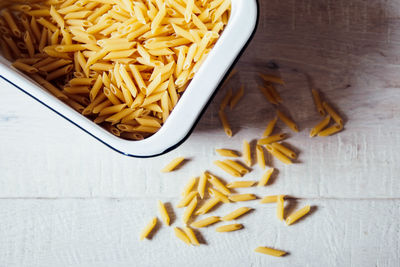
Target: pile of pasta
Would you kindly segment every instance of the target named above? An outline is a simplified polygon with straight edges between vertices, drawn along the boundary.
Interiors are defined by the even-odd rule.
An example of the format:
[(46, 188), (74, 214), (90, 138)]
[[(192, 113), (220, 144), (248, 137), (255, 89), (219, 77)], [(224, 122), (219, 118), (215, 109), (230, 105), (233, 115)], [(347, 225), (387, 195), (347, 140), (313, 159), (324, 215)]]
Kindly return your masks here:
[(115, 135), (134, 140), (140, 140), (156, 132), (166, 120), (190, 81), (203, 63), (228, 21), (230, 9), (230, 0), (33, 0), (2, 0), (0, 4), (0, 45), (3, 56), (13, 62), (14, 67), (24, 72), (54, 95), (79, 112), (103, 126)]

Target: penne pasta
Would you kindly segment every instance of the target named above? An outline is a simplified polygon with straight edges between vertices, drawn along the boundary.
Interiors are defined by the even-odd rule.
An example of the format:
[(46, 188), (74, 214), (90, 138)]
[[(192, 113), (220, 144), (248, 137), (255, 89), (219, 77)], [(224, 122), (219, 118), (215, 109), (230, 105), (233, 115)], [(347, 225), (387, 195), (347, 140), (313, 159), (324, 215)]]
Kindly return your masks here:
[(280, 77), (272, 75), (262, 74), (261, 73), (259, 74), (262, 79), (267, 82), (283, 85), (285, 85), (284, 81)]
[(242, 229), (243, 227), (243, 225), (241, 224), (231, 224), (229, 225), (225, 225), (217, 227), (216, 230), (218, 232), (230, 232)]
[(229, 221), (237, 219), (239, 217), (240, 217), (251, 210), (253, 209), (246, 207), (241, 207), (222, 217), (221, 220), (225, 221)]
[(274, 168), (271, 168), (265, 172), (260, 180), (257, 185), (259, 187), (261, 187), (267, 185), (270, 178), (274, 170)]
[(284, 220), (284, 196), (282, 195), (278, 195), (277, 198), (277, 218), (282, 221)]
[(228, 203), (230, 202), (228, 197), (217, 190), (216, 190), (212, 188), (208, 188), (208, 190), (210, 194), (210, 195), (224, 203)]
[(201, 207), (196, 210), (195, 215), (201, 215), (206, 213), (210, 210), (220, 202), (220, 199), (218, 198), (212, 198), (208, 200), (201, 206)]
[(240, 173), (240, 175), (244, 175), (248, 173), (249, 171), (248, 169), (239, 163), (239, 162), (227, 159), (222, 162), (224, 163), (230, 167), (234, 169)]
[(264, 153), (263, 148), (259, 145), (257, 145), (256, 148), (256, 154), (257, 162), (261, 169), (265, 169), (266, 166), (265, 161)]
[(170, 223), (170, 218), (165, 206), (159, 199), (157, 203), (158, 204), (157, 207), (158, 205), (158, 210), (163, 221), (168, 227)]
[(315, 89), (312, 89), (312, 93), (315, 105), (316, 108), (318, 113), (322, 116), (325, 116), (325, 111), (322, 105), (322, 103), (319, 92)]
[(248, 201), (256, 199), (256, 196), (253, 194), (233, 194), (235, 195), (231, 195), (230, 194), (229, 199), (234, 202), (244, 201)]
[(226, 185), (227, 188), (241, 188), (254, 186), (253, 185), (257, 182), (253, 181), (233, 181), (235, 182), (231, 182)]
[(267, 196), (263, 197), (260, 201), (260, 203), (264, 204), (267, 203), (273, 203), (277, 202), (278, 196), (276, 195), (270, 195), (272, 196)]
[(289, 216), (287, 217), (286, 222), (287, 225), (290, 225), (294, 223), (298, 220), (300, 219), (308, 213), (309, 213), (310, 209), (311, 209), (309, 205), (306, 206), (298, 210)]
[(245, 139), (243, 142), (243, 151), (242, 153), (245, 164), (249, 167), (251, 167), (252, 163), (251, 156), (250, 145)]
[(273, 256), (278, 257), (285, 256), (283, 255), (288, 254), (284, 251), (283, 251), (271, 248), (265, 247), (258, 247), (255, 249), (255, 253), (256, 252)]
[(197, 246), (197, 245), (201, 245), (200, 244), (194, 232), (191, 228), (187, 227), (183, 227), (183, 229), (190, 241), (190, 243)]
[(183, 214), (183, 218), (182, 219), (184, 224), (186, 225), (188, 222), (194, 211), (196, 207), (198, 202), (197, 201), (197, 197), (194, 197), (191, 201), (190, 203), (185, 210)]
[(182, 241), (186, 243), (188, 245), (190, 245), (190, 240), (189, 238), (184, 231), (183, 231), (177, 227), (174, 227), (174, 232), (176, 237), (177, 237)]
[(262, 136), (265, 137), (269, 137), (273, 131), (274, 129), (278, 118), (276, 117), (270, 121), (267, 126)]
[(315, 126), (311, 129), (310, 133), (310, 137), (314, 137), (315, 136), (325, 128), (329, 123), (331, 118), (329, 114), (328, 116), (327, 116)]
[(227, 157), (239, 157), (238, 153), (235, 151), (228, 149), (215, 149), (215, 150), (220, 156)]
[(287, 116), (283, 113), (281, 111), (277, 110), (277, 115), (279, 119), (283, 122), (291, 129), (295, 132), (299, 132), (299, 130), (297, 126), (294, 121)]
[(232, 132), (231, 128), (227, 119), (224, 111), (223, 110), (219, 110), (218, 114), (223, 127), (225, 132), (228, 137), (232, 137)]
[(178, 157), (174, 159), (164, 167), (161, 171), (164, 172), (170, 172), (177, 168), (184, 160), (184, 157)]
[(145, 227), (142, 231), (140, 235), (140, 240), (142, 240), (147, 237), (148, 237), (148, 236), (154, 228), (156, 226), (157, 222), (157, 218), (155, 216)]
[(220, 221), (220, 217), (216, 216), (211, 216), (206, 218), (192, 223), (191, 226), (197, 228), (207, 227), (208, 226), (212, 224), (216, 223)]
[(279, 151), (286, 156), (292, 159), (296, 159), (297, 157), (296, 153), (290, 149), (280, 143), (275, 143), (277, 142), (273, 143), (272, 142), (271, 146)]
[(232, 97), (232, 90), (233, 89), (229, 88), (224, 97), (220, 105), (220, 110), (224, 110), (226, 106), (227, 106), (230, 101)]
[(343, 120), (331, 106), (326, 103), (328, 102), (323, 102), (322, 104), (327, 113), (331, 116), (331, 117), (338, 125), (343, 126)]
[(231, 193), (229, 189), (227, 188), (226, 187), (218, 178), (211, 174), (207, 174), (209, 175), (209, 179), (208, 180), (215, 188), (216, 189), (221, 192), (221, 193), (225, 195), (229, 195)]
[(191, 178), (185, 186), (181, 194), (182, 197), (184, 197), (190, 193), (188, 192), (191, 192), (196, 183), (197, 179), (198, 178), (195, 177)]
[(330, 136), (342, 130), (343, 128), (343, 126), (341, 125), (334, 125), (318, 133), (318, 136), (323, 137)]
[(205, 190), (207, 182), (207, 176), (205, 172), (203, 172), (200, 177), (198, 184), (198, 186), (197, 190), (200, 197), (202, 199), (204, 198)]
[(282, 162), (286, 164), (292, 164), (292, 161), (282, 153), (278, 150), (270, 145), (266, 145), (266, 147), (267, 151), (273, 155), (276, 158)]
[(222, 161), (217, 160), (213, 162), (214, 164), (223, 170), (227, 173), (233, 176), (237, 177), (241, 177), (242, 175), (238, 170), (234, 168)]
[(230, 102), (230, 109), (232, 110), (237, 104), (243, 96), (244, 92), (244, 86), (241, 86), (240, 88), (235, 95), (232, 96)]
[(177, 205), (178, 208), (186, 207), (192, 200), (197, 194), (199, 192), (193, 191), (192, 191), (189, 193), (184, 197), (183, 197)]

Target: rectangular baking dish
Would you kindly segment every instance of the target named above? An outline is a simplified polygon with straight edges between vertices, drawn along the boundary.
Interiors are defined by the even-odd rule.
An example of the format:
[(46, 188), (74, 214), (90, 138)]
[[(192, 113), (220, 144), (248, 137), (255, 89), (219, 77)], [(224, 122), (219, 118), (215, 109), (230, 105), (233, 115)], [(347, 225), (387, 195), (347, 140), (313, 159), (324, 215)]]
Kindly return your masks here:
[(257, 0), (232, 0), (231, 15), (227, 25), (214, 47), (180, 99), (166, 122), (157, 133), (143, 140), (138, 141), (126, 140), (113, 135), (76, 111), (55, 97), (23, 73), (12, 67), (10, 62), (0, 55), (0, 77), (35, 99), (81, 129), (114, 150), (128, 156), (139, 157), (153, 157), (167, 152), (177, 147), (189, 136), (204, 110), (212, 99), (217, 89), (254, 35), (258, 20), (258, 5)]

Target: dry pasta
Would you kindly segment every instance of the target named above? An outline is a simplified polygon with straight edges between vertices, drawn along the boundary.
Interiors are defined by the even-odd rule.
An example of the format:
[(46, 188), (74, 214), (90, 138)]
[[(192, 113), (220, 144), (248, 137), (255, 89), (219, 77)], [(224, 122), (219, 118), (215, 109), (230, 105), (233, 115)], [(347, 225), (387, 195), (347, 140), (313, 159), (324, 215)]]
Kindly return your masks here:
[(342, 130), (343, 129), (343, 125), (334, 125), (330, 127), (329, 127), (322, 131), (318, 133), (318, 136), (323, 137), (330, 136)]
[(243, 153), (242, 153), (245, 164), (249, 167), (251, 167), (252, 163), (251, 156), (250, 145), (245, 139), (243, 142)]
[(192, 244), (191, 243), (189, 238), (184, 231), (183, 231), (177, 227), (174, 227), (174, 232), (176, 237), (177, 237), (182, 241), (188, 245)]
[(184, 161), (184, 157), (178, 157), (174, 159), (164, 167), (161, 171), (164, 172), (169, 172), (173, 171), (176, 167)]
[(291, 129), (295, 132), (299, 132), (299, 130), (297, 126), (293, 120), (287, 116), (282, 112), (279, 110), (277, 110), (277, 115), (279, 119), (283, 122)]
[(334, 121), (339, 125), (343, 126), (343, 120), (337, 113), (327, 102), (323, 102), (322, 104), (324, 108)]
[(230, 201), (228, 197), (217, 190), (213, 189), (214, 188), (209, 188), (208, 190), (211, 196), (213, 196), (215, 198), (219, 199), (221, 202), (226, 203), (230, 203)]
[(278, 150), (282, 153), (288, 157), (292, 159), (296, 159), (297, 158), (297, 154), (293, 151), (287, 147), (280, 143), (279, 143), (276, 142), (271, 144), (272, 147)]
[(241, 207), (222, 217), (221, 220), (226, 221), (230, 221), (236, 219), (241, 216), (253, 209), (246, 207)]
[[(0, 41), (1, 52), (5, 58), (13, 62), (15, 67), (29, 75), (45, 79), (49, 83), (40, 83), (45, 89), (106, 129), (110, 129), (122, 136), (140, 136), (143, 140), (158, 131), (168, 118), (187, 86), (204, 61), (223, 30), (229, 16), (231, 3), (227, 0), (219, 5), (199, 5), (196, 1), (190, 0), (187, 5), (180, 1), (170, 0), (147, 3), (140, 1), (135, 2), (124, 0), (119, 1), (99, 0), (94, 1), (50, 0), (48, 1), (28, 1), (22, 5), (20, 1), (10, 1), (0, 7), (0, 32), (3, 36)], [(98, 94), (103, 92), (111, 102), (110, 106), (126, 103), (127, 107), (119, 115), (109, 118), (94, 112), (92, 104)], [(89, 91), (79, 92), (79, 97), (74, 93), (64, 93), (63, 89), (75, 78), (91, 78), (98, 83), (92, 84)], [(150, 111), (146, 116), (158, 120), (157, 126), (141, 125), (134, 127), (119, 127), (120, 123), (132, 125), (142, 118), (141, 113), (132, 118), (129, 108), (134, 113), (142, 108)], [(35, 67), (36, 62), (25, 60), (39, 56), (48, 62)], [(237, 100), (231, 102), (232, 107), (241, 97), (237, 96)], [(89, 100), (78, 102), (84, 98)]]
[(191, 228), (187, 227), (183, 227), (183, 229), (190, 241), (190, 243), (197, 246), (200, 245), (200, 244), (194, 232)]
[(277, 202), (277, 200), (278, 196), (274, 195), (270, 195), (272, 196), (267, 196), (263, 197), (260, 201), (260, 203), (264, 204), (267, 203), (273, 203)]
[(267, 137), (270, 136), (273, 131), (276, 124), (278, 118), (276, 117), (270, 121), (267, 126), (263, 134), (263, 137)]
[(187, 207), (184, 212), (183, 217), (182, 219), (184, 224), (187, 224), (197, 205), (197, 197), (194, 197), (190, 203)]
[(227, 188), (241, 188), (254, 186), (253, 185), (257, 182), (253, 181), (233, 181), (235, 182), (231, 182), (226, 185)]
[(284, 133), (280, 133), (282, 134), (278, 134), (266, 137), (259, 140), (258, 140), (257, 144), (260, 145), (266, 145), (275, 142), (280, 141), (286, 138), (288, 136)]
[(223, 170), (227, 173), (231, 175), (236, 177), (240, 177), (242, 176), (240, 172), (236, 169), (234, 168), (222, 161), (217, 160), (213, 162), (214, 164)]
[(236, 151), (235, 151), (228, 149), (216, 149), (216, 151), (220, 156), (229, 157), (239, 157), (239, 156)]
[(228, 224), (230, 225), (225, 225), (217, 227), (216, 230), (218, 232), (229, 232), (239, 230), (243, 228), (243, 225), (241, 224)]
[(331, 118), (330, 115), (328, 115), (315, 126), (311, 129), (310, 133), (310, 137), (313, 137), (323, 130), (329, 123)]
[(266, 165), (265, 160), (263, 148), (259, 145), (257, 145), (256, 148), (256, 154), (257, 162), (261, 169), (265, 169)]
[(326, 115), (325, 114), (325, 111), (322, 105), (322, 104), (319, 92), (315, 89), (312, 89), (312, 93), (315, 105), (318, 113), (322, 116)]
[(259, 187), (261, 187), (267, 185), (269, 180), (271, 176), (274, 171), (274, 168), (271, 168), (269, 169), (265, 172), (260, 180), (257, 185)]
[(162, 219), (167, 226), (169, 226), (170, 222), (170, 218), (165, 206), (164, 203), (162, 203), (159, 199), (158, 202), (158, 210)]
[(229, 123), (226, 116), (225, 112), (223, 110), (219, 110), (218, 114), (223, 127), (224, 131), (228, 137), (232, 137), (232, 131)]
[(272, 154), (275, 158), (286, 164), (292, 164), (292, 161), (286, 156), (278, 150), (272, 146), (270, 145), (266, 145), (266, 148), (268, 152)]
[(276, 209), (277, 214), (277, 218), (282, 221), (284, 220), (284, 197), (283, 195), (279, 195), (278, 197), (277, 195), (277, 211)]
[(207, 181), (207, 176), (205, 172), (204, 171), (200, 177), (198, 184), (198, 188), (197, 189), (198, 193), (202, 200), (204, 197)]
[(289, 216), (287, 217), (286, 222), (287, 225), (291, 225), (292, 224), (307, 214), (310, 210), (311, 209), (309, 205), (306, 206), (298, 210)]
[(278, 257), (285, 256), (283, 255), (288, 254), (284, 251), (283, 251), (271, 248), (265, 247), (258, 247), (255, 249), (255, 253), (256, 252), (273, 256)]
[(228, 195), (231, 193), (229, 189), (216, 177), (213, 175), (209, 174), (209, 178), (208, 181), (219, 191), (223, 194)]
[(239, 162), (228, 159), (227, 159), (223, 161), (224, 163), (234, 169), (240, 173), (240, 175), (244, 175), (248, 173), (249, 171), (248, 169), (241, 164)]
[(206, 213), (210, 210), (221, 201), (220, 200), (219, 198), (212, 198), (208, 200), (200, 207), (200, 208), (196, 210), (195, 215), (201, 215)]
[(280, 77), (272, 75), (262, 74), (261, 73), (259, 74), (260, 76), (264, 81), (278, 84), (283, 85), (285, 84), (283, 80)]
[(140, 235), (140, 240), (142, 240), (147, 237), (148, 237), (148, 236), (154, 228), (156, 226), (157, 222), (157, 218), (155, 216), (145, 227), (142, 231)]
[(197, 179), (198, 178), (194, 177), (192, 178), (191, 178), (185, 186), (182, 192), (181, 196), (184, 197), (188, 195), (192, 190), (196, 183)]
[(220, 221), (220, 217), (218, 216), (211, 216), (206, 218), (192, 223), (191, 226), (194, 227), (199, 228), (206, 227), (212, 224), (216, 223)]
[(234, 95), (232, 97), (229, 104), (230, 105), (230, 109), (233, 109), (237, 104), (243, 96), (244, 94), (244, 86), (241, 86), (237, 93)]
[(244, 201), (248, 201), (256, 199), (256, 196), (253, 194), (233, 194), (235, 195), (230, 195), (229, 198), (231, 201), (236, 202)]
[(189, 193), (184, 197), (183, 197), (177, 205), (178, 208), (181, 208), (187, 206), (191, 201), (197, 194), (199, 192), (195, 191), (192, 191)]

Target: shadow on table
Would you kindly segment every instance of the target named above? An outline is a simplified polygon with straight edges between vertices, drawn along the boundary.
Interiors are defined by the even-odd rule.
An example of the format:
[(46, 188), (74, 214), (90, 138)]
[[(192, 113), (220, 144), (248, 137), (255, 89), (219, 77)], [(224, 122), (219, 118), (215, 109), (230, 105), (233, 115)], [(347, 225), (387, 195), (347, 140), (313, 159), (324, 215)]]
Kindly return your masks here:
[(384, 3), (376, 1), (345, 1), (338, 5), (329, 5), (325, 0), (313, 1), (312, 6), (305, 1), (260, 1), (261, 11), (258, 29), (253, 40), (237, 64), (238, 73), (221, 88), (204, 114), (194, 133), (213, 131), (222, 131), (217, 114), (220, 103), (228, 88), (238, 90), (241, 85), (245, 86), (245, 95), (234, 110), (227, 109), (228, 120), (230, 121), (234, 134), (247, 128), (259, 128), (261, 134), (269, 120), (275, 116), (275, 108), (267, 102), (257, 87), (261, 82), (256, 73), (261, 72), (282, 76), (287, 85), (277, 87), (283, 99), (283, 108), (287, 108), (290, 115), (298, 124), (301, 130), (312, 128), (321, 118), (314, 108), (311, 92), (311, 88), (319, 89), (323, 99), (333, 106), (347, 122), (346, 114), (352, 113), (347, 104), (360, 98), (367, 86), (377, 85), (377, 79), (366, 74), (375, 71), (390, 60), (391, 48), (388, 44), (389, 34), (400, 35), (391, 29), (391, 13), (397, 8), (389, 5), (396, 5), (400, 9), (400, 3)]

